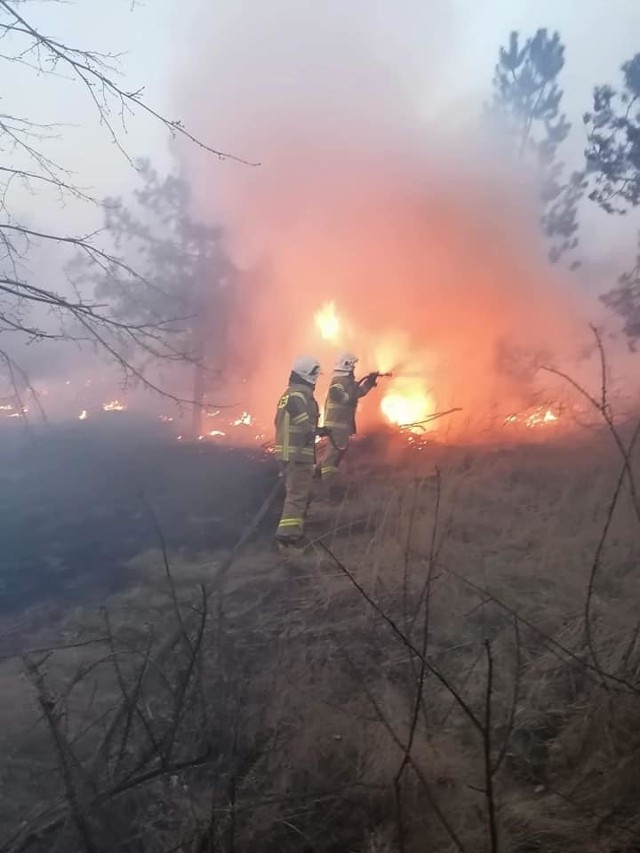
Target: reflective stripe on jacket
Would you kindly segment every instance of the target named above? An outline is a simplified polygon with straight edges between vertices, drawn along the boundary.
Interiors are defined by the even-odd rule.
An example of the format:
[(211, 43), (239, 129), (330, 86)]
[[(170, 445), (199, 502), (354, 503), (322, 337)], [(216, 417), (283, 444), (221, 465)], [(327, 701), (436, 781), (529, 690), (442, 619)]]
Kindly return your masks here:
[(291, 383), (279, 400), (274, 421), (276, 431), (275, 450), (276, 459), (284, 462), (297, 461), (314, 463), (315, 459), (315, 440), (318, 424), (319, 410), (311, 387), (300, 383)]
[(356, 434), (356, 423), (355, 416), (359, 398), (366, 393), (358, 384), (352, 374), (333, 374), (325, 403), (324, 426), (330, 429), (348, 435)]

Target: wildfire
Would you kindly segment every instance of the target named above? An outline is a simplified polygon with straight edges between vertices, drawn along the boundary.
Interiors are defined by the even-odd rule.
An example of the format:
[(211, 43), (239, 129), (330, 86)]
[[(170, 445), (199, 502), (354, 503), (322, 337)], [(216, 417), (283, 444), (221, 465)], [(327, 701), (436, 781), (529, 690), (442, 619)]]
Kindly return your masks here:
[[(217, 430), (213, 430), (205, 434), (198, 435), (198, 441), (202, 441), (209, 437), (215, 438), (220, 437), (226, 437), (226, 433), (223, 431)], [(178, 440), (182, 440), (182, 435), (178, 436)]]
[(104, 403), (102, 407), (105, 412), (116, 411), (124, 411), (127, 407), (122, 403), (116, 399), (111, 401)]
[(528, 428), (532, 428), (545, 425), (556, 424), (559, 420), (559, 408), (557, 413), (550, 407), (545, 405), (537, 408), (534, 411), (526, 413), (515, 413), (505, 417), (504, 424), (521, 424)]
[(332, 301), (325, 304), (314, 316), (316, 327), (324, 340), (336, 342), (342, 325), (337, 315), (335, 303)]
[(232, 426), (248, 425), (248, 426), (252, 425), (253, 420), (251, 415), (247, 412), (243, 412), (239, 417), (232, 422)]
[(389, 391), (383, 398), (380, 405), (381, 411), (389, 423), (402, 427), (416, 425), (425, 420), (435, 411), (434, 401), (430, 394), (417, 385), (412, 383), (408, 386), (399, 385), (394, 389)]
[(14, 406), (10, 404), (0, 406), (0, 411), (7, 412), (5, 416), (7, 418), (13, 419), (22, 417), (22, 416), (26, 415), (29, 410), (28, 406), (23, 406), (20, 410), (16, 410)]

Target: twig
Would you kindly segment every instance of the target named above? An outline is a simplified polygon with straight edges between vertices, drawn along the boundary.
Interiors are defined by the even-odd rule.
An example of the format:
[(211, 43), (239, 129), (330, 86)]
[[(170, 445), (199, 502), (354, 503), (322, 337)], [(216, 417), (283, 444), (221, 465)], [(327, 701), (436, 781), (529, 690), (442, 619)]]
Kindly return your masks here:
[(519, 699), (522, 667), (521, 650), (521, 641), (518, 615), (513, 618), (514, 624), (515, 649), (516, 653), (516, 670), (514, 676), (514, 682), (513, 695), (509, 715), (506, 726), (506, 731), (500, 751), (494, 763), (492, 771), (493, 775), (497, 774), (507, 754), (514, 728), (515, 718)]
[(459, 853), (466, 853), (466, 849), (452, 825), (442, 809), (433, 791), (430, 783), (421, 769), (410, 754), (408, 754), (406, 748), (387, 719), (365, 681), (361, 676), (357, 668), (344, 648), (343, 651), (345, 659), (362, 686), (379, 720), (389, 735), (394, 744), (401, 750), (403, 754), (408, 756), (407, 760), (424, 790), (430, 805), (455, 846)]
[(462, 411), (462, 408), (454, 408), (441, 412), (435, 413), (425, 419), (418, 422), (407, 424), (403, 424), (400, 429), (409, 429), (417, 426), (421, 426), (434, 420), (456, 412)]
[(591, 607), (594, 591), (595, 580), (612, 521), (619, 499), (629, 464), (629, 457), (640, 434), (640, 422), (638, 422), (631, 439), (625, 458), (625, 463), (622, 467), (611, 499), (608, 508), (605, 522), (595, 552), (588, 581), (584, 609), (585, 629), (586, 641), (593, 664), (600, 675), (603, 687), (609, 691), (609, 686), (604, 675), (596, 653), (591, 621)]
[(494, 771), (491, 754), (492, 728), (492, 703), (493, 681), (493, 661), (490, 641), (486, 639), (484, 644), (487, 662), (487, 669), (485, 699), (485, 715), (483, 737), (483, 743), (485, 778), (485, 794), (487, 809), (490, 846), (491, 853), (499, 853), (498, 834), (497, 828), (495, 798), (493, 782)]
[(169, 560), (166, 541), (157, 516), (151, 504), (147, 499), (145, 495), (141, 493), (141, 498), (149, 514), (157, 537), (160, 545), (165, 574), (169, 588), (172, 605), (175, 617), (187, 650), (192, 654), (194, 650), (186, 629), (178, 600), (175, 586)]
[(640, 688), (636, 685), (625, 679), (603, 670), (599, 671), (590, 663), (581, 659), (572, 651), (530, 621), (515, 609), (511, 607), (490, 591), (465, 577), (454, 570), (441, 565), (440, 569), (456, 578), (461, 582), (473, 589), (478, 593), (494, 603), (511, 615), (518, 618), (521, 623), (537, 634), (549, 644), (559, 650), (559, 652), (566, 656), (578, 667), (589, 672), (594, 672), (600, 676), (604, 675), (608, 680), (634, 694), (640, 694)]
[[(33, 38), (35, 45), (44, 47), (50, 55), (54, 65), (59, 62), (68, 66), (85, 86), (91, 98), (96, 105), (101, 119), (109, 130), (114, 142), (124, 153), (109, 119), (104, 105), (100, 103), (95, 93), (96, 84), (119, 99), (124, 109), (124, 104), (140, 109), (159, 121), (174, 135), (178, 134), (186, 138), (198, 147), (223, 159), (229, 159), (245, 165), (259, 165), (230, 154), (219, 151), (202, 142), (194, 136), (178, 121), (168, 120), (141, 99), (141, 91), (125, 91), (101, 70), (98, 63), (104, 59), (94, 52), (79, 50), (68, 46), (41, 33), (19, 14), (7, 0), (0, 0), (0, 4), (13, 19), (21, 25), (21, 32)], [(102, 67), (106, 69), (106, 64), (102, 61)]]
[(82, 842), (87, 853), (99, 853), (99, 849), (95, 842), (79, 798), (69, 761), (69, 748), (60, 726), (60, 714), (56, 706), (55, 701), (45, 688), (43, 677), (39, 670), (38, 665), (28, 658), (24, 658), (24, 662), (38, 696), (38, 701), (48, 725), (52, 738), (65, 788), (70, 813)]
[(318, 542), (319, 547), (323, 549), (340, 570), (349, 580), (363, 598), (368, 603), (390, 628), (398, 638), (419, 660), (423, 660), (426, 667), (455, 699), (474, 727), (482, 734), (482, 724), (475, 713), (454, 687), (435, 665), (428, 660), (413, 643), (398, 627), (393, 619), (374, 601), (343, 564), (323, 542)]
[[(427, 592), (424, 605), (424, 619), (419, 672), (417, 681), (416, 694), (414, 699), (407, 743), (403, 758), (394, 778), (394, 788), (396, 797), (398, 820), (398, 840), (401, 853), (404, 853), (404, 837), (402, 817), (402, 807), (401, 784), (403, 773), (408, 765), (415, 738), (420, 711), (423, 701), (423, 694), (426, 672), (426, 658), (429, 630), (429, 614), (431, 578), (435, 562), (435, 543), (438, 526), (438, 522), (440, 498), (440, 472), (436, 467), (437, 481), (437, 494), (431, 540), (430, 556), (427, 579)], [(410, 662), (413, 662), (413, 656), (410, 656)], [(407, 554), (410, 548), (407, 544)]]

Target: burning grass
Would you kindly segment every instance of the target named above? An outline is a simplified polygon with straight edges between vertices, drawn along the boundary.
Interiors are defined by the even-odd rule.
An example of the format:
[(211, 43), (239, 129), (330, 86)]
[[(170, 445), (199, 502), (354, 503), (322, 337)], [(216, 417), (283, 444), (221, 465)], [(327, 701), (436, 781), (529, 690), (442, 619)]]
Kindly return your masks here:
[[(262, 541), (240, 559), (216, 585), (217, 554), (195, 564), (172, 558), (169, 577), (161, 554), (150, 554), (135, 565), (135, 583), (106, 602), (107, 611), (78, 610), (60, 626), (28, 639), (31, 648), (94, 642), (59, 652), (29, 654), (38, 671), (29, 684), (12, 658), (3, 664), (5, 754), (2, 816), (7, 849), (82, 849), (77, 821), (63, 820), (44, 840), (19, 847), (28, 831), (72, 812), (57, 771), (39, 772), (56, 764), (38, 717), (37, 697), (44, 684), (64, 724), (62, 730), (89, 791), (78, 808), (93, 839), (107, 827), (118, 850), (133, 838), (143, 851), (355, 850), (364, 853), (423, 850), (427, 837), (432, 851), (635, 851), (640, 841), (635, 793), (639, 775), (637, 615), (639, 549), (635, 506), (626, 490), (610, 513), (621, 459), (608, 434), (584, 431), (568, 440), (480, 448), (429, 445), (384, 469), (372, 456), (373, 445), (354, 448), (344, 502), (335, 508), (316, 507), (309, 534), (318, 541), (313, 556), (294, 566), (284, 564)], [(96, 752), (123, 700), (122, 683), (130, 699), (106, 749)], [(490, 846), (492, 820), (500, 846)], [(206, 600), (196, 589), (200, 582), (210, 591)]]

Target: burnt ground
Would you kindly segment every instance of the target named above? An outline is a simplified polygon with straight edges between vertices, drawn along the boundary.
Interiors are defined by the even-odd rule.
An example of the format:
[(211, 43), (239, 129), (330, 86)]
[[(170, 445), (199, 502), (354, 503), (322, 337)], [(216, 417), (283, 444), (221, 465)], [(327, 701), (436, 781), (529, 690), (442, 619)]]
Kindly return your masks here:
[[(207, 443), (179, 442), (162, 426), (121, 413), (94, 421), (49, 427), (29, 436), (17, 423), (5, 424), (0, 432), (0, 615), (16, 614), (35, 605), (66, 602), (83, 596), (90, 590), (95, 594), (106, 593), (122, 585), (124, 564), (134, 556), (159, 545), (154, 519), (155, 515), (168, 548), (187, 557), (233, 544), (272, 486), (276, 472), (274, 462), (261, 451), (220, 447)], [(264, 531), (273, 527), (271, 514), (263, 522)]]

